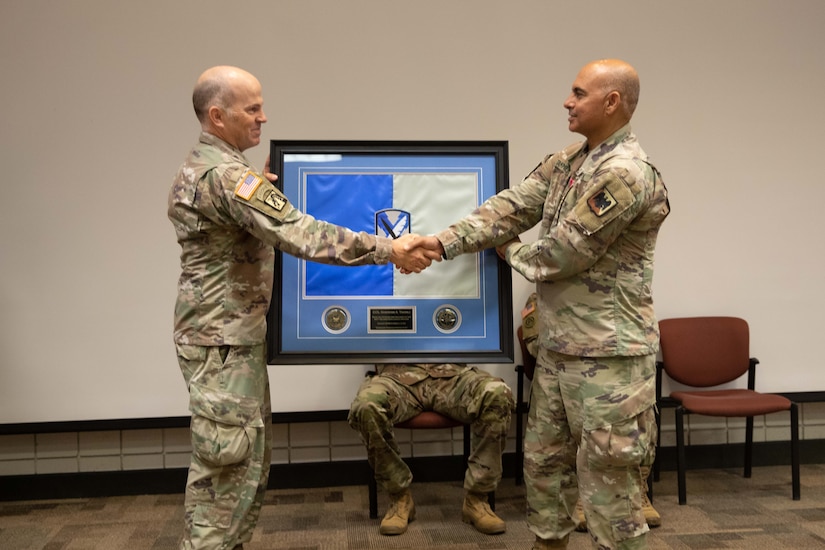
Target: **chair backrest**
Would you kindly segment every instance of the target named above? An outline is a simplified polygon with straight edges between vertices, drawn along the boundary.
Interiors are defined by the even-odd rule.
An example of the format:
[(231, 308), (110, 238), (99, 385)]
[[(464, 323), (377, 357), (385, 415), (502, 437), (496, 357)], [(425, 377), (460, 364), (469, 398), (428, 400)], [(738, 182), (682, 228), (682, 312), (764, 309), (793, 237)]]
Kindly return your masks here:
[(523, 336), (523, 329), (521, 325), (517, 328), (517, 334), (522, 353), (522, 362), (524, 369), (524, 373), (527, 378), (532, 381), (536, 363), (536, 358), (529, 352)]
[(735, 380), (747, 372), (750, 364), (749, 329), (746, 320), (733, 317), (691, 317), (666, 319), (659, 322), (661, 351), (663, 367), (668, 376), (681, 384), (697, 387), (708, 387), (722, 384)]

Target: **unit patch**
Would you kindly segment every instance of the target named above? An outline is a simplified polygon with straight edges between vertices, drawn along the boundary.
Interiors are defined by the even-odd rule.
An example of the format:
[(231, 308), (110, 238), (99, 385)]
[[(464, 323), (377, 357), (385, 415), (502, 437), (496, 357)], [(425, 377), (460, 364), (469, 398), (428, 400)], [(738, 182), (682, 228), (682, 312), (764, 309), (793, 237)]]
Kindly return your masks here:
[(238, 181), (232, 199), (237, 201), (262, 213), (267, 216), (282, 222), (290, 211), (288, 199), (270, 182), (261, 175), (247, 169)]
[(272, 190), (268, 190), (263, 198), (264, 203), (279, 211), (283, 210), (288, 201), (275, 190), (273, 188)]
[(618, 204), (616, 200), (609, 191), (608, 191), (606, 187), (588, 199), (588, 205), (591, 211), (598, 217), (602, 216)]

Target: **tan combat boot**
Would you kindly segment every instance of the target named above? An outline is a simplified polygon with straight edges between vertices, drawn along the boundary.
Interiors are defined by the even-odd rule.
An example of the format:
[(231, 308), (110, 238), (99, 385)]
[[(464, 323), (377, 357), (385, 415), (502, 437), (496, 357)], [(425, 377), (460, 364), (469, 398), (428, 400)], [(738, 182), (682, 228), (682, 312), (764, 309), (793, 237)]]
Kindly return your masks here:
[(398, 493), (390, 494), (391, 504), (380, 524), (379, 532), (383, 535), (400, 535), (407, 531), (408, 522), (415, 520), (415, 506), (409, 488), (407, 488)]
[(468, 492), (464, 500), (462, 511), (462, 518), (464, 522), (472, 524), (479, 532), (490, 535), (504, 533), (506, 530), (506, 524), (492, 510), (489, 505), (487, 496), (482, 494)]
[(537, 536), (533, 546), (531, 550), (547, 550), (566, 549), (568, 544), (569, 534), (562, 539), (550, 540), (542, 539)]
[[(661, 526), (662, 522), (661, 516), (649, 500), (647, 491), (642, 491), (642, 509), (648, 526), (652, 528)], [(642, 466), (641, 471), (642, 478), (646, 485), (650, 472), (650, 467)]]
[(572, 518), (574, 522), (576, 522), (575, 530), (579, 532), (587, 532), (587, 525), (586, 518), (584, 512), (582, 502), (580, 497), (577, 501), (573, 518)]

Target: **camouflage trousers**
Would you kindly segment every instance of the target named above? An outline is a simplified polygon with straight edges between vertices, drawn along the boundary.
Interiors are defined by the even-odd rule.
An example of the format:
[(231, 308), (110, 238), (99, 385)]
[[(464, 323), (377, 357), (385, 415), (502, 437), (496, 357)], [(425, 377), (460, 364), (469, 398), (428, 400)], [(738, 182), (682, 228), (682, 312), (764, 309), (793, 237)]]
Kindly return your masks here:
[(179, 363), (190, 393), (192, 454), (185, 494), (185, 527), (181, 550), (231, 550), (237, 545), (249, 541), (257, 522), (267, 485), (271, 460), (272, 435), (270, 395), (264, 345), (205, 347), (178, 344), (177, 349)]
[(472, 492), (485, 493), (495, 490), (502, 476), (501, 457), (505, 447), (513, 405), (512, 392), (503, 380), (471, 367), (452, 377), (427, 378), (412, 384), (403, 384), (388, 376), (378, 375), (368, 377), (362, 384), (351, 406), (348, 419), (350, 426), (358, 432), (367, 449), (368, 459), (378, 484), (390, 493), (396, 493), (410, 486), (412, 479), (411, 471), (402, 458), (393, 431), (393, 425), (409, 419), (426, 410), (432, 410), (471, 425), (471, 450), (463, 487)]
[(642, 495), (646, 488), (640, 472), (641, 466), (653, 464), (657, 434), (655, 419), (655, 356), (590, 358), (574, 357), (540, 349), (531, 389), (530, 408), (524, 443), (524, 473), (528, 508), (527, 519), (530, 530), (543, 539), (561, 539), (575, 528), (573, 516), (577, 499), (581, 496), (591, 538), (598, 549), (646, 549), (648, 528), (642, 510)]

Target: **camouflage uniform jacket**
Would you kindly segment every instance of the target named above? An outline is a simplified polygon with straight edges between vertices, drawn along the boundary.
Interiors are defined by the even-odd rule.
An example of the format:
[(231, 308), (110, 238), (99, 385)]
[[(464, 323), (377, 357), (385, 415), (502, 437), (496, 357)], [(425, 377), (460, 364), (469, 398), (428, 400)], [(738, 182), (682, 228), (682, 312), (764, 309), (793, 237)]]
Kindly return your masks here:
[(282, 193), (264, 177), (256, 172), (242, 153), (217, 137), (204, 132), (176, 175), (168, 198), (168, 215), (174, 226), (181, 249), (181, 266), (175, 315), (174, 339), (176, 343), (207, 346), (226, 345), (257, 345), (265, 341), (266, 317), (273, 289), (275, 248), (298, 257), (319, 262), (346, 265), (387, 264), (391, 251), (391, 240), (362, 232), (358, 233), (314, 218), (293, 207)]
[(651, 166), (628, 123), (592, 151), (587, 151), (583, 143), (578, 143), (545, 158), (520, 184), (489, 199), (471, 214), (438, 235), (448, 258), (502, 244), (540, 222), (539, 239), (533, 243), (510, 246), (507, 251), (507, 262), (526, 278), (537, 283), (540, 346), (561, 353), (578, 356), (635, 356), (656, 353), (658, 345), (658, 329), (653, 307), (652, 286), (654, 251), (658, 230), (670, 210), (666, 189), (657, 170)]
[(413, 385), (426, 379), (431, 378), (451, 378), (457, 376), (471, 367), (465, 364), (446, 363), (436, 364), (380, 364), (376, 366), (376, 370), (379, 375), (385, 376), (391, 378), (404, 385)]

